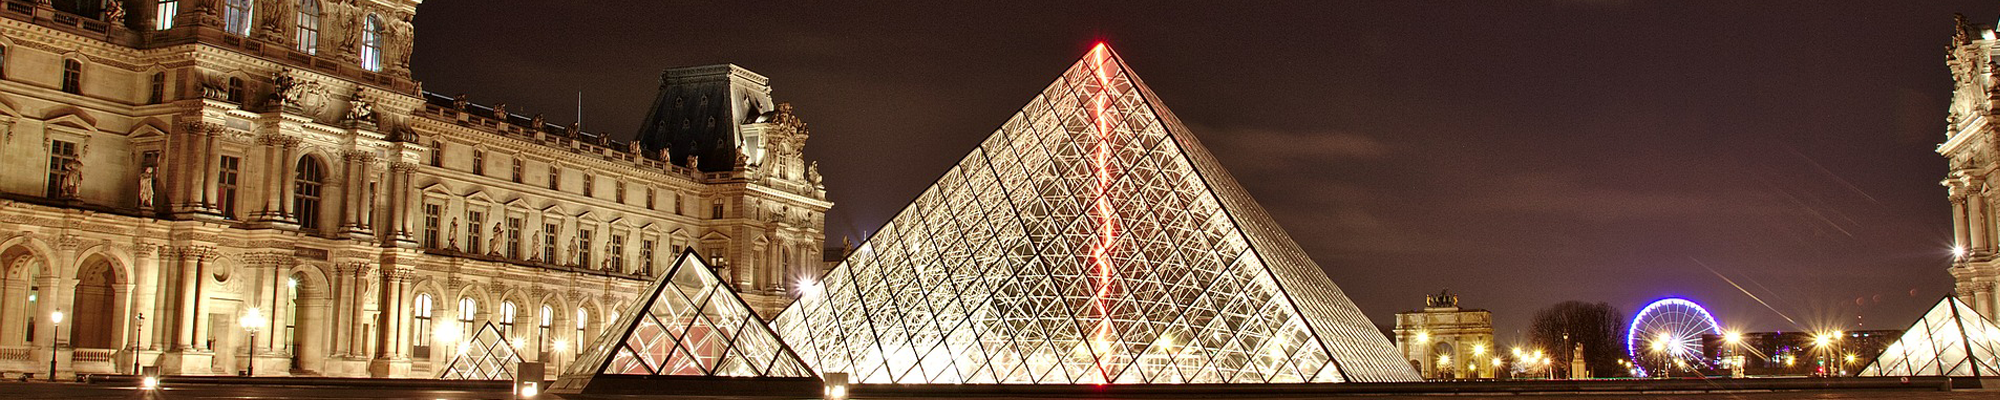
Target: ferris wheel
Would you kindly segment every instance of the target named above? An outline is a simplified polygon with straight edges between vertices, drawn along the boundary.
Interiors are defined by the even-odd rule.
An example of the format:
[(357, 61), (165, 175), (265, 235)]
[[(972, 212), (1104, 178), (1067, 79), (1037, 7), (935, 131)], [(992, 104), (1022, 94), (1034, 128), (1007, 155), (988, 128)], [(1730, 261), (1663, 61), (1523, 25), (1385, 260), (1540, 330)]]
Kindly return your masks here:
[(1697, 303), (1681, 298), (1667, 298), (1653, 302), (1642, 309), (1633, 319), (1627, 335), (1627, 347), (1638, 376), (1649, 376), (1648, 371), (1671, 371), (1691, 369), (1700, 365), (1702, 357), (1702, 335), (1719, 333), (1719, 326), (1711, 314)]

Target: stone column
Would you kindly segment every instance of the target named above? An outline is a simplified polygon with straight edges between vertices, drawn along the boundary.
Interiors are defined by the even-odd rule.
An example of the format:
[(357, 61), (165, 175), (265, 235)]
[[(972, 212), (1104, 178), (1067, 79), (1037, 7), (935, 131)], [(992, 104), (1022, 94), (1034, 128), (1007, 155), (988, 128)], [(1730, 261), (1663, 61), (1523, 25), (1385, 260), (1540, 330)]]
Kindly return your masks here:
[(202, 272), (203, 260), (211, 249), (191, 246), (185, 246), (178, 249), (177, 262), (180, 266), (179, 283), (176, 287), (179, 306), (175, 311), (176, 320), (175, 329), (176, 329), (174, 350), (183, 352), (195, 350), (195, 327), (200, 319), (198, 316), (199, 276)]
[(274, 188), (280, 208), (289, 221), (299, 221), (300, 217), (294, 209), (293, 203), (290, 199), (296, 177), (296, 171), (298, 159), (297, 148), (299, 139), (291, 137), (282, 137), (281, 148), (280, 169), (272, 172), (279, 175), (279, 185)]
[(390, 218), (394, 225), (396, 241), (408, 244), (414, 244), (412, 233), (414, 208), (417, 207), (413, 182), (413, 175), (416, 168), (414, 164), (397, 161), (390, 164), (391, 171), (390, 183), (382, 189), (390, 201), (391, 213)]
[(282, 167), (279, 162), (282, 156), (279, 149), (280, 145), (274, 136), (267, 135), (259, 138), (259, 142), (262, 146), (264, 157), (259, 161), (262, 166), (257, 177), (262, 183), (258, 194), (261, 199), (260, 213), (259, 220), (282, 220), (282, 209), (279, 196), (281, 186), (278, 177)]
[(135, 289), (132, 299), (134, 312), (144, 314), (145, 320), (139, 322), (139, 339), (137, 351), (157, 350), (159, 336), (156, 328), (163, 316), (155, 311), (159, 294), (160, 266), (159, 257), (155, 257), (156, 246), (148, 244), (139, 244), (134, 246), (133, 255), (133, 266)]
[(1961, 194), (1955, 193), (1949, 198), (1952, 205), (1952, 215), (1954, 226), (1954, 247), (1963, 254), (1970, 254), (1972, 244), (1969, 240), (1970, 227), (1968, 226), (1966, 198)]
[(203, 134), (199, 161), (202, 167), (202, 173), (198, 180), (200, 191), (200, 201), (205, 209), (211, 211), (219, 211), (215, 199), (217, 186), (216, 175), (217, 161), (218, 157), (215, 152), (216, 140), (216, 133), (214, 129), (209, 129)]
[(367, 342), (366, 331), (365, 297), (370, 294), (366, 292), (374, 266), (367, 263), (358, 263), (350, 282), (352, 289), (348, 292), (352, 295), (344, 299), (348, 306), (347, 318), (349, 331), (347, 347), (349, 356), (357, 358), (366, 358), (370, 356), (369, 351), (365, 346)]
[(1967, 241), (1970, 245), (1970, 254), (1980, 255), (1985, 254), (1991, 249), (1987, 246), (1987, 227), (1989, 223), (1984, 207), (1985, 201), (1983, 191), (1973, 190), (1964, 201), (1967, 211), (1966, 215), (1968, 232)]

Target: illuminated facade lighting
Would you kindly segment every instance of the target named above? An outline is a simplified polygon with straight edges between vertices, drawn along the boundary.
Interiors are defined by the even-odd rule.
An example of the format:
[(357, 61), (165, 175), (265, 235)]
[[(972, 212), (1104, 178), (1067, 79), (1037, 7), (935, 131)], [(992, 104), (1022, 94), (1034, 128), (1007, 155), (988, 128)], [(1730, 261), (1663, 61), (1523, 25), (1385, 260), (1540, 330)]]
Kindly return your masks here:
[(856, 383), (995, 383), (1020, 384), (1219, 383), (1402, 381), (1418, 379), (1414, 370), (1319, 268), (1248, 195), (1108, 47), (1099, 44), (820, 281), (821, 291), (802, 297), (771, 322), (777, 333), (818, 373), (850, 373)]
[(458, 350), (440, 372), (439, 379), (465, 380), (513, 380), (515, 365), (522, 362), (514, 344), (510, 343), (492, 322), (486, 322), (458, 346)]

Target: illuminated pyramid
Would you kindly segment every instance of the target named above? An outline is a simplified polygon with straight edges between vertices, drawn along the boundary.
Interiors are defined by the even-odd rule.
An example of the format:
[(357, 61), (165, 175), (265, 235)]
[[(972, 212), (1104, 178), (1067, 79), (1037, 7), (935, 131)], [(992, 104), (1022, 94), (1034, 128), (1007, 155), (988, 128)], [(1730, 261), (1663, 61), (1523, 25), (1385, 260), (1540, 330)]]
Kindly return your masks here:
[(491, 322), (487, 322), (456, 349), (455, 354), (440, 375), (439, 379), (466, 380), (513, 380), (515, 365), (522, 361), (512, 344), (507, 341), (504, 336)]
[(772, 322), (781, 335), (818, 373), (845, 372), (861, 383), (996, 383), (1019, 384), (1348, 382), (1408, 381), (1420, 378), (1393, 346), (1108, 48), (1100, 44), (936, 182)]
[(1860, 376), (1971, 376), (2000, 377), (2000, 328), (1955, 297), (1946, 297), (1909, 328), (1879, 356), (1859, 373)]
[(558, 393), (575, 393), (586, 389), (594, 380), (609, 376), (642, 377), (675, 376), (719, 377), (777, 377), (810, 378), (812, 373), (795, 353), (791, 351), (749, 307), (703, 263), (699, 255), (690, 250), (682, 253), (670, 268), (635, 301), (559, 378), (550, 391)]

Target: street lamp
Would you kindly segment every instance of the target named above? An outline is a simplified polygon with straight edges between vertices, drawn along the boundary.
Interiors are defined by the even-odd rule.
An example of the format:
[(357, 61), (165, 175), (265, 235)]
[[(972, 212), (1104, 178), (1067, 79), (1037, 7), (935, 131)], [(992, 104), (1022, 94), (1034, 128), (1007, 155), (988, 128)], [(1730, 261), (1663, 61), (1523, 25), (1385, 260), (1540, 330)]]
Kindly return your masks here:
[(49, 381), (53, 382), (56, 381), (58, 352), (60, 333), (60, 325), (64, 317), (63, 312), (59, 309), (52, 312), (50, 319), (53, 325), (55, 333), (50, 337), (51, 347), (51, 355)]
[(136, 313), (134, 317), (135, 320), (133, 328), (133, 346), (132, 350), (133, 366), (132, 372), (135, 376), (140, 374), (140, 368), (139, 352), (141, 344), (140, 334), (145, 318), (144, 313)]
[(246, 347), (249, 360), (247, 374), (254, 377), (256, 341), (256, 336), (259, 329), (264, 323), (261, 312), (258, 308), (252, 307), (247, 310), (244, 315), (240, 318), (239, 323), (247, 332), (249, 336), (249, 342)]

